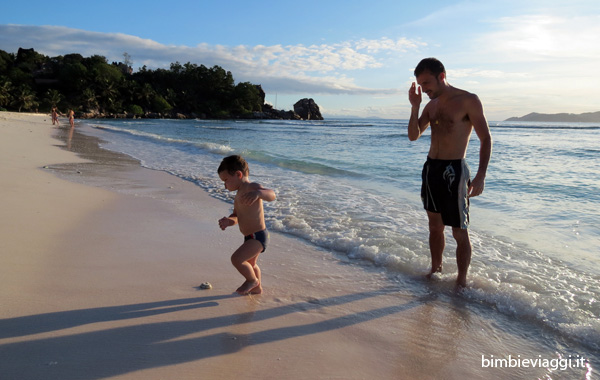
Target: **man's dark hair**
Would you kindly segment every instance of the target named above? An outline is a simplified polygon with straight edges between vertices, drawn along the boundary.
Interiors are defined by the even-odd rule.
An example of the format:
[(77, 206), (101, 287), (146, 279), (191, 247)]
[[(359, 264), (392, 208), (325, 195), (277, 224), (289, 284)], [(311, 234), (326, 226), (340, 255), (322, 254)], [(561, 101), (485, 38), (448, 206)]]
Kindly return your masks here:
[(426, 58), (421, 60), (415, 69), (414, 72), (415, 77), (417, 77), (423, 73), (424, 71), (428, 71), (432, 74), (437, 78), (441, 73), (446, 73), (445, 68), (441, 61), (435, 58)]
[(234, 175), (237, 171), (241, 171), (245, 177), (249, 175), (249, 168), (247, 163), (244, 158), (238, 155), (233, 155), (224, 158), (218, 168), (217, 173), (220, 173), (226, 171), (231, 175)]

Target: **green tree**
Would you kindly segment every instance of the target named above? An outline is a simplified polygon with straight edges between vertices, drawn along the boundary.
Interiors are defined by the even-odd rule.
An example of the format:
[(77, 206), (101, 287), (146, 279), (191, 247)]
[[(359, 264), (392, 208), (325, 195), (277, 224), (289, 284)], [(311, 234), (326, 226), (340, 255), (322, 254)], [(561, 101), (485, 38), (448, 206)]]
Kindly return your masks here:
[(32, 73), (36, 70), (42, 66), (42, 64), (48, 59), (43, 55), (38, 53), (33, 49), (25, 49), (19, 48), (15, 62), (15, 66), (27, 73)]
[(60, 69), (58, 76), (63, 93), (67, 94), (67, 97), (72, 99), (77, 97), (77, 95), (82, 93), (85, 88), (90, 87), (87, 79), (88, 71), (86, 67), (80, 62), (66, 62)]
[(96, 55), (86, 58), (79, 54), (71, 54), (49, 58), (29, 49), (20, 49), (17, 55), (0, 50), (0, 106), (8, 109), (29, 110), (38, 106), (37, 99), (43, 99), (44, 106), (62, 103), (62, 107), (106, 112), (121, 112), (125, 110), (134, 110), (139, 114), (140, 107), (146, 112), (161, 112), (201, 113), (209, 117), (221, 118), (248, 114), (262, 109), (264, 94), (249, 82), (235, 84), (232, 73), (219, 66), (208, 67), (189, 62), (182, 64), (178, 62), (172, 63), (169, 69), (150, 70), (145, 65), (135, 73), (130, 72), (131, 58), (127, 53), (123, 54), (125, 63), (108, 63), (104, 56)]
[(119, 68), (113, 65), (108, 64), (100, 59), (101, 58), (105, 60), (104, 56), (92, 61), (91, 65), (88, 66), (88, 69), (95, 82), (112, 82), (119, 83), (123, 78), (123, 74)]
[(13, 66), (14, 60), (14, 54), (10, 54), (2, 50), (0, 50), (0, 75), (6, 75), (8, 72), (9, 68)]
[(152, 106), (153, 110), (162, 114), (164, 114), (172, 110), (172, 106), (160, 95), (156, 93), (152, 101)]
[(38, 102), (36, 100), (35, 93), (26, 85), (20, 85), (17, 89), (15, 95), (14, 95), (12, 104), (20, 113), (22, 109), (29, 111), (38, 106)]
[(21, 85), (25, 85), (29, 86), (33, 83), (33, 79), (31, 74), (24, 71), (20, 68), (16, 67), (11, 67), (8, 71), (8, 77), (9, 81), (14, 85), (12, 86), (18, 87)]
[(138, 100), (139, 86), (137, 82), (133, 80), (129, 80), (129, 78), (125, 78), (119, 87), (119, 91), (120, 95), (119, 96), (123, 103), (124, 109), (130, 110), (129, 109), (131, 105), (138, 104)]
[(136, 105), (130, 105), (127, 109), (128, 112), (137, 116), (142, 115), (144, 114), (143, 110), (140, 106)]
[(116, 111), (116, 105), (121, 104), (120, 99), (118, 99), (119, 93), (116, 83), (108, 80), (105, 80), (98, 84), (99, 104), (104, 113), (108, 111), (112, 112)]
[(11, 82), (5, 77), (0, 77), (0, 107), (7, 106), (11, 105), (12, 99), (13, 87)]
[(178, 105), (178, 96), (176, 92), (176, 91), (171, 88), (168, 88), (166, 91), (165, 100), (174, 107), (177, 107)]
[(145, 83), (140, 89), (140, 91), (138, 95), (138, 99), (140, 100), (143, 108), (148, 112), (151, 108), (151, 103), (154, 98), (156, 94), (156, 93), (152, 87), (149, 83)]
[(234, 92), (234, 99), (232, 99), (233, 107), (231, 111), (235, 114), (242, 115), (256, 111), (262, 111), (262, 99), (258, 87), (248, 82), (243, 82), (236, 85)]
[(96, 95), (93, 89), (89, 88), (86, 88), (83, 92), (81, 98), (83, 107), (87, 110), (90, 111), (98, 111), (99, 106), (98, 103)]
[(63, 97), (61, 93), (57, 90), (55, 89), (51, 89), (46, 92), (46, 95), (45, 100), (49, 103), (51, 107), (55, 107), (62, 101)]

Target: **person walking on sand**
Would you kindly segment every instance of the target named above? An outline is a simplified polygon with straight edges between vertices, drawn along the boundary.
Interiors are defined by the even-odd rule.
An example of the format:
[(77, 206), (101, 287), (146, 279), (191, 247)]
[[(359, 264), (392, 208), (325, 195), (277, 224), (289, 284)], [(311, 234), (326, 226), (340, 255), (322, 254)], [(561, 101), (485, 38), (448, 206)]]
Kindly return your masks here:
[(248, 164), (241, 156), (233, 155), (223, 159), (217, 171), (220, 178), (228, 191), (237, 191), (234, 201), (234, 208), (232, 214), (219, 220), (219, 226), (223, 230), (238, 223), (241, 234), (245, 236), (244, 243), (231, 255), (231, 261), (234, 266), (246, 280), (236, 291), (239, 295), (256, 294), (262, 293), (261, 272), (257, 264), (258, 257), (267, 247), (269, 238), (264, 219), (263, 201), (273, 201), (277, 198), (273, 190), (264, 188), (260, 184), (250, 182)]
[(55, 125), (60, 126), (58, 118), (58, 112), (56, 107), (54, 107), (53, 106), (51, 115), (52, 119), (52, 125)]
[(74, 126), (74, 111), (71, 109), (68, 114), (69, 122), (72, 129)]
[[(419, 139), (426, 129), (431, 125), (431, 145), (422, 173), (421, 197), (428, 216), (429, 226), (429, 243), (431, 254), (431, 269), (427, 277), (431, 278), (434, 273), (442, 271), (442, 260), (445, 243), (444, 229), (446, 225), (452, 226), (452, 233), (457, 245), (456, 254), (458, 273), (456, 283), (459, 288), (467, 286), (467, 273), (471, 259), (472, 248), (468, 232), (469, 220), (469, 198), (481, 195), (484, 189), (486, 173), (492, 150), (492, 138), (482, 105), (477, 95), (451, 86), (446, 79), (446, 72), (442, 63), (434, 58), (426, 58), (421, 61), (414, 70), (417, 84), (412, 83), (408, 95), (411, 106), (411, 114), (408, 126), (408, 135), (410, 142)], [(480, 141), (478, 170), (472, 182), (468, 165), (465, 160), (469, 140), (473, 129)], [(423, 91), (432, 100), (426, 104), (420, 117), (419, 112)]]

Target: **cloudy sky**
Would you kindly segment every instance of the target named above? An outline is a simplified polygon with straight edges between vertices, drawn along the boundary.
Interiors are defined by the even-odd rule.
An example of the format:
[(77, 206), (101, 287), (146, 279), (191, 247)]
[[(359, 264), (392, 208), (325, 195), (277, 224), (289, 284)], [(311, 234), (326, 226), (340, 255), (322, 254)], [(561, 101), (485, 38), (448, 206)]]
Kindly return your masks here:
[(150, 68), (168, 68), (172, 62), (218, 65), (232, 72), (236, 82), (249, 81), (263, 86), (269, 102), (281, 109), (290, 109), (299, 98), (312, 97), (319, 104), (325, 117), (350, 116), (406, 119), (409, 115), (408, 89), (413, 79), (412, 71), (421, 58), (435, 56), (445, 64), (451, 85), (479, 94), (490, 122), (534, 112), (551, 113), (576, 113), (600, 111), (600, 0), (540, 1), (536, 0), (418, 1), (387, 0), (367, 1), (346, 0), (260, 1), (237, 0), (101, 1), (4, 1), (0, 15), (0, 49), (15, 53), (19, 47), (30, 48), (50, 57), (78, 52), (84, 56), (103, 55), (110, 61), (122, 61), (124, 51), (130, 55), (135, 69), (144, 65)]

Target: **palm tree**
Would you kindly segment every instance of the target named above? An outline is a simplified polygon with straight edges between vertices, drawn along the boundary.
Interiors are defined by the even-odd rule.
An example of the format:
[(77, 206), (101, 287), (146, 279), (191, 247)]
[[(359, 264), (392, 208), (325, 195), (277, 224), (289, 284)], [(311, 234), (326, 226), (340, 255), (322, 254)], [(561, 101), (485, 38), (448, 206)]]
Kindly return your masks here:
[(138, 97), (141, 101), (144, 107), (145, 111), (148, 111), (150, 108), (151, 102), (155, 95), (155, 92), (151, 85), (145, 82), (144, 86), (142, 86), (138, 95)]
[(107, 112), (107, 109), (112, 109), (116, 99), (118, 97), (119, 93), (118, 89), (116, 88), (115, 83), (107, 80), (104, 80), (99, 91), (102, 105), (103, 112)]
[(166, 92), (166, 94), (165, 98), (169, 104), (170, 104), (174, 107), (177, 107), (178, 105), (178, 101), (176, 92), (171, 88), (168, 88)]
[(34, 107), (38, 106), (39, 103), (35, 100), (35, 95), (31, 89), (26, 85), (22, 84), (17, 90), (14, 97), (12, 104), (13, 106), (18, 108), (19, 113), (23, 108), (26, 110), (30, 110)]
[(95, 92), (91, 89), (89, 88), (85, 88), (82, 94), (82, 98), (81, 99), (83, 104), (87, 109), (88, 111), (97, 110), (98, 108), (98, 104)]
[(13, 87), (11, 82), (7, 80), (0, 84), (0, 107), (4, 106), (8, 106), (11, 102)]
[(136, 81), (130, 80), (126, 80), (122, 83), (121, 90), (121, 99), (128, 104), (137, 104), (138, 96), (140, 91), (140, 87)]
[(63, 97), (61, 93), (55, 89), (51, 89), (46, 92), (46, 99), (51, 105), (51, 107), (56, 107), (58, 103), (60, 103)]

